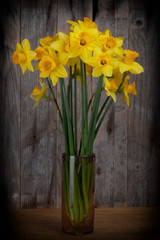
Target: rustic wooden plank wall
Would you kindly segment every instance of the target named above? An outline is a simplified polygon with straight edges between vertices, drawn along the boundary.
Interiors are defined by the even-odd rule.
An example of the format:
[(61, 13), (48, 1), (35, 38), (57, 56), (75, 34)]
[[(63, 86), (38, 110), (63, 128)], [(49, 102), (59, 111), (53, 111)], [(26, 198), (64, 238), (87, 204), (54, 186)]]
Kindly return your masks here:
[[(114, 36), (124, 36), (124, 47), (136, 50), (140, 53), (139, 63), (144, 66), (145, 73), (131, 78), (136, 81), (138, 96), (130, 96), (131, 103), (129, 108), (119, 100), (110, 110), (97, 137), (94, 149), (97, 157), (96, 166), (96, 206), (157, 206), (159, 202), (160, 149), (160, 142), (158, 134), (160, 129), (160, 118), (159, 95), (160, 84), (158, 71), (160, 55), (159, 50), (160, 31), (158, 23), (159, 15), (155, 4), (151, 4), (147, 1), (129, 0), (89, 0), (85, 1), (77, 0), (37, 0), (31, 1), (25, 0), (7, 1), (1, 12), (1, 53), (0, 66), (1, 70), (0, 109), (1, 116), (0, 123), (1, 136), (0, 140), (1, 154), (1, 182), (5, 187), (5, 193), (10, 204), (15, 207), (31, 208), (36, 207), (59, 207), (61, 202), (61, 155), (64, 150), (63, 135), (58, 115), (52, 103), (42, 103), (36, 110), (32, 110), (33, 103), (29, 96), (34, 86), (38, 84), (38, 74), (28, 72), (23, 76), (19, 68), (10, 61), (17, 42), (21, 42), (25, 37), (30, 40), (32, 49), (36, 48), (39, 39), (48, 35), (53, 35), (59, 31), (69, 32), (69, 25), (66, 20), (76, 20), (81, 19), (85, 16), (92, 18), (97, 24), (101, 31), (108, 27)], [(90, 87), (90, 93), (95, 87), (94, 78)], [(59, 85), (55, 90), (59, 101)]]

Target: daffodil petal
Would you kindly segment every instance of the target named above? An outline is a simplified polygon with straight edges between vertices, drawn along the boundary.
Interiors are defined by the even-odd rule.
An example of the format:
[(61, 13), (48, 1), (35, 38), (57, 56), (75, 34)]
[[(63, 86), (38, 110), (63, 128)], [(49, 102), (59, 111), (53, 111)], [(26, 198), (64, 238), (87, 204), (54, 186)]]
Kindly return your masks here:
[(36, 52), (32, 51), (28, 51), (27, 54), (28, 58), (30, 61), (34, 59), (36, 55)]
[(116, 55), (121, 56), (123, 55), (123, 49), (121, 48), (115, 48), (114, 51)]
[(20, 62), (20, 66), (22, 70), (23, 74), (24, 74), (27, 69), (27, 63), (26, 62), (22, 62), (21, 64)]
[(30, 44), (28, 40), (29, 39), (24, 39), (22, 42), (22, 46), (24, 50), (30, 50)]
[(28, 70), (31, 70), (29, 71), (34, 72), (33, 66), (32, 65), (30, 61), (28, 64)]
[(116, 93), (111, 91), (108, 91), (107, 94), (109, 96), (111, 96), (115, 103), (116, 101)]
[(57, 58), (57, 55), (55, 51), (52, 47), (48, 46), (50, 47), (47, 47), (48, 50), (51, 57), (55, 59)]
[(68, 38), (68, 35), (62, 32), (59, 32), (58, 34), (60, 39), (62, 39), (66, 42)]
[(73, 58), (79, 56), (81, 53), (81, 49), (78, 45), (78, 44), (79, 43), (75, 44), (71, 47), (69, 51), (69, 56), (68, 54), (69, 58)]
[(88, 52), (86, 48), (84, 48), (80, 56), (81, 60), (86, 63), (88, 58)]
[(57, 67), (55, 71), (55, 75), (58, 77), (64, 78), (68, 76), (67, 71), (65, 69), (62, 65), (61, 65), (57, 66)]
[(122, 37), (118, 37), (117, 39), (116, 37), (117, 47), (121, 47), (123, 44), (124, 39)]
[(49, 75), (49, 73), (46, 74), (41, 72), (39, 76), (39, 77), (44, 78), (48, 77)]
[(98, 77), (102, 74), (101, 70), (97, 65), (93, 70), (92, 74), (94, 77)]
[(107, 65), (102, 68), (102, 73), (106, 76), (111, 77), (113, 74), (113, 67), (111, 65)]
[(58, 57), (59, 62), (63, 65), (65, 65), (67, 63), (68, 59), (68, 54), (65, 52), (61, 53), (60, 53)]
[(95, 57), (91, 57), (87, 59), (85, 59), (85, 60), (87, 64), (93, 67), (96, 67), (97, 65), (97, 58)]
[(56, 85), (58, 81), (58, 78), (53, 71), (50, 76), (53, 86), (57, 86)]
[(104, 53), (102, 51), (100, 48), (95, 48), (94, 52), (94, 56), (98, 56)]
[(141, 74), (139, 73), (144, 72), (144, 70), (142, 66), (138, 63), (137, 62), (133, 62), (131, 66), (130, 72), (134, 74)]
[(40, 102), (40, 100), (41, 99), (37, 100), (33, 107), (34, 110), (39, 104)]
[(129, 106), (129, 99), (128, 92), (125, 90), (124, 89), (122, 101), (124, 104), (125, 100), (127, 102), (127, 106)]
[(16, 51), (21, 52), (23, 51), (23, 49), (20, 43), (17, 43), (16, 46)]
[(75, 58), (69, 58), (67, 64), (66, 65), (69, 69), (71, 65), (72, 66), (74, 70), (74, 65), (77, 64), (78, 64), (79, 58), (77, 57)]
[(55, 41), (51, 43), (51, 47), (59, 52), (65, 51), (64, 50), (65, 46), (65, 42), (62, 40), (59, 40)]
[(128, 71), (130, 70), (130, 66), (126, 64), (121, 62), (119, 66), (119, 69), (121, 73), (125, 73), (123, 72)]

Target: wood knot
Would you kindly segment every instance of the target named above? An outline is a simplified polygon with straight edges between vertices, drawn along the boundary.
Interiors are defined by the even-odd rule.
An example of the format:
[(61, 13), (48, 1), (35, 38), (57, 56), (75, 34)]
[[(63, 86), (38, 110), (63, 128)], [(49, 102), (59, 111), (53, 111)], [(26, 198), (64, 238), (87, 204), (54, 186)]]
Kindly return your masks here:
[(136, 28), (142, 28), (144, 24), (144, 19), (141, 17), (136, 19), (135, 18), (134, 25)]
[(108, 123), (106, 127), (106, 132), (107, 130), (108, 135), (111, 135), (113, 131), (114, 117), (114, 112), (112, 111), (109, 118)]
[(101, 175), (102, 171), (102, 170), (99, 166), (97, 169), (97, 175)]
[(137, 27), (141, 27), (143, 23), (142, 22), (141, 20), (137, 20), (136, 23)]

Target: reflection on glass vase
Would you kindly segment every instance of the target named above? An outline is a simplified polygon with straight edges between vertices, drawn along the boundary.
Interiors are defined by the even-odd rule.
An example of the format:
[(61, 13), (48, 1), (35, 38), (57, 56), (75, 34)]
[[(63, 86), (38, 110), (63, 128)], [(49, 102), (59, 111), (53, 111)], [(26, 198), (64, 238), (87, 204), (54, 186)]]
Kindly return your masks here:
[(93, 232), (94, 226), (94, 218), (95, 196), (95, 154), (83, 156), (72, 156), (63, 154), (62, 159), (63, 163), (62, 164), (62, 230), (65, 232), (75, 234), (82, 234), (89, 233)]

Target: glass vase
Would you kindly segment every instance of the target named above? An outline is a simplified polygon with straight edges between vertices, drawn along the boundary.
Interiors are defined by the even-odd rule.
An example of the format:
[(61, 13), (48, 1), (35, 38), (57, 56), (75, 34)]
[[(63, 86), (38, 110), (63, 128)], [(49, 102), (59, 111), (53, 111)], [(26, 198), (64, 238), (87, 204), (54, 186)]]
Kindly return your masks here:
[(84, 234), (93, 232), (94, 226), (94, 219), (95, 197), (95, 154), (83, 156), (72, 156), (63, 154), (62, 159), (63, 162), (62, 167), (62, 231), (73, 234)]

